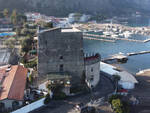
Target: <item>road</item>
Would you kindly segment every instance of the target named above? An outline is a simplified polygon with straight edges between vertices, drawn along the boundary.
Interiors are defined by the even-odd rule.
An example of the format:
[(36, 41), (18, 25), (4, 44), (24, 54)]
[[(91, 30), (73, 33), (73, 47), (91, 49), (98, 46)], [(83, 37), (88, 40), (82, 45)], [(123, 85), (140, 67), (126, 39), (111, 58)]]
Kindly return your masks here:
[[(72, 97), (67, 98), (66, 100), (60, 101), (52, 101), (49, 105), (36, 110), (30, 113), (38, 113), (36, 112), (41, 113), (77, 113), (79, 112), (74, 109), (74, 108), (76, 104), (82, 103), (87, 104), (91, 99), (91, 94), (80, 94), (80, 95)], [(106, 77), (103, 75), (101, 75), (101, 79), (99, 83), (95, 89), (95, 92), (93, 94), (95, 99), (102, 97), (104, 97), (109, 94), (113, 92), (114, 90), (113, 84), (112, 84), (111, 80)]]

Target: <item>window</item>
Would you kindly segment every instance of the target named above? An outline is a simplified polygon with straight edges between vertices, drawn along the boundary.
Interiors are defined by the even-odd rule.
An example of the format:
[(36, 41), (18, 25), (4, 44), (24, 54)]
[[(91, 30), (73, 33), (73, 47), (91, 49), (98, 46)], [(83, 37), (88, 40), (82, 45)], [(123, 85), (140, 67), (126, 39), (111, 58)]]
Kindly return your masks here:
[(91, 83), (94, 79), (94, 75), (91, 75), (90, 79)]
[(93, 72), (93, 66), (91, 69), (91, 72)]
[(64, 59), (63, 58), (63, 56), (60, 56), (60, 60)]
[(62, 63), (59, 68), (59, 71), (62, 72), (64, 71), (64, 68), (63, 70), (64, 66)]

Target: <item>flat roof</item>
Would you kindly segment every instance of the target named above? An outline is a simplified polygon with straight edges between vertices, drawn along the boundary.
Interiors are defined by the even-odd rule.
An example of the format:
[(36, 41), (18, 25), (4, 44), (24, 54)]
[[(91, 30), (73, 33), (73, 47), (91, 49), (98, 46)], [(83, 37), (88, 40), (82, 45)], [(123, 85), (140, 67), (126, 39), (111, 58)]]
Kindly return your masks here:
[(131, 74), (125, 71), (121, 71), (123, 72), (119, 72), (118, 74), (120, 77), (121, 78), (120, 81), (127, 82), (138, 83), (138, 82), (135, 77)]
[(6, 49), (0, 49), (0, 66), (6, 64), (8, 64), (11, 53)]
[(73, 28), (66, 29), (68, 28), (64, 29), (61, 29), (61, 32), (81, 32), (81, 31), (73, 27)]
[(103, 63), (105, 62), (100, 62), (100, 70), (110, 75), (111, 76), (112, 76), (116, 74), (120, 76), (121, 80), (119, 81), (126, 82), (138, 83), (138, 82), (134, 76), (126, 71), (122, 71), (120, 72), (116, 70), (115, 71), (116, 67), (109, 64)]

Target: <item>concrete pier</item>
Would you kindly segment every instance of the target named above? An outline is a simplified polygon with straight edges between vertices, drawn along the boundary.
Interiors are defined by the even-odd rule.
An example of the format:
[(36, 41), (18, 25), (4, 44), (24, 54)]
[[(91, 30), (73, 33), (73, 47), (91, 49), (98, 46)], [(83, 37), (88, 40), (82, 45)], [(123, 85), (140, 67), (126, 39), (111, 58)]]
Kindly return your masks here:
[(108, 42), (113, 42), (114, 44), (115, 40), (113, 40), (101, 39), (90, 37), (83, 36), (84, 39), (95, 40)]
[(128, 57), (129, 56), (137, 55), (150, 53), (150, 51), (140, 51), (142, 52), (137, 52), (133, 53), (135, 52), (131, 53), (127, 53)]
[(91, 38), (103, 38), (115, 40), (121, 40), (133, 42), (145, 43), (149, 41), (150, 41), (150, 39), (144, 40), (145, 41), (141, 40), (138, 40), (125, 38), (120, 38), (118, 37), (114, 38), (110, 36), (108, 37), (104, 35), (98, 35), (92, 34), (84, 33), (83, 36)]

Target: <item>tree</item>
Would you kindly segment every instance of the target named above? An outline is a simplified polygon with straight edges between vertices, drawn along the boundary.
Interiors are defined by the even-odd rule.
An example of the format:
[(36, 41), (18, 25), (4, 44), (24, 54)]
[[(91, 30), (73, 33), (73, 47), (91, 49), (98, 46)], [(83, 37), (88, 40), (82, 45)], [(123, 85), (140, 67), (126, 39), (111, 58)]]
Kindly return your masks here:
[(49, 28), (53, 28), (53, 23), (49, 22), (47, 23), (46, 24), (45, 22), (44, 27)]
[(13, 38), (11, 38), (7, 40), (4, 42), (4, 45), (8, 46), (7, 47), (7, 48), (11, 48), (12, 50), (15, 46), (16, 40)]
[(45, 98), (44, 103), (45, 105), (49, 103), (50, 101), (50, 94), (48, 93)]
[(17, 11), (15, 10), (14, 9), (11, 15), (11, 21), (15, 26), (17, 23)]
[(33, 77), (31, 73), (28, 78), (29, 82), (32, 83), (33, 81)]
[(122, 104), (120, 99), (113, 99), (112, 101), (112, 105), (114, 109), (121, 107), (122, 107)]
[(15, 32), (16, 30), (16, 35), (19, 36), (21, 35), (21, 29), (17, 28), (16, 28)]
[(115, 92), (119, 91), (118, 90), (118, 81), (121, 79), (119, 75), (115, 74), (114, 76), (113, 74), (113, 78), (115, 83)]
[(21, 14), (17, 14), (17, 22), (22, 25), (27, 21), (27, 17), (25, 15)]
[(33, 39), (29, 36), (27, 36), (29, 37), (25, 39), (22, 44), (22, 51), (26, 53), (28, 53), (32, 48)]
[(4, 14), (5, 18), (8, 18), (9, 13), (8, 9), (4, 9), (3, 12), (3, 16)]

